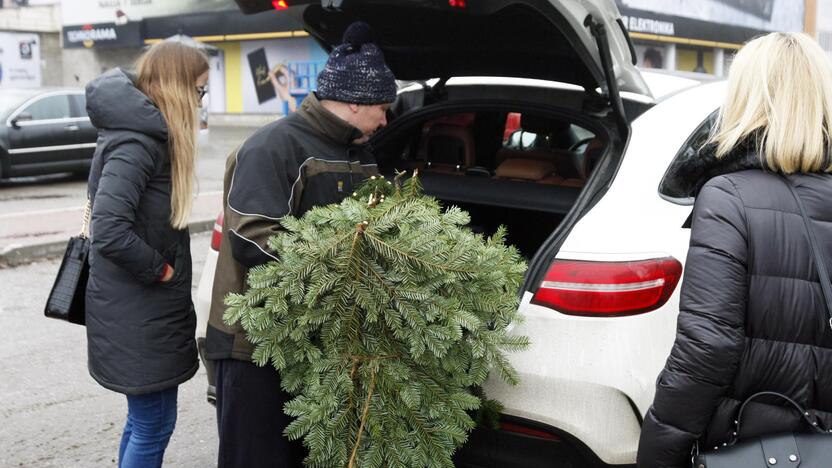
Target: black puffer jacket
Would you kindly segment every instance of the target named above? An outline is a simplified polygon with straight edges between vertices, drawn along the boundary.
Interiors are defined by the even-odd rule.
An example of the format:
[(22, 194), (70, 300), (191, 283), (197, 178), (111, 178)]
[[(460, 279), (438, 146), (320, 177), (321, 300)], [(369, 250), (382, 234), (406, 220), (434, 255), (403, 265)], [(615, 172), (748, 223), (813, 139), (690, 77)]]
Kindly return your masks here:
[[(676, 343), (657, 382), (656, 397), (644, 421), (638, 455), (638, 467), (689, 467), (691, 447), (698, 438), (709, 449), (730, 439), (738, 406), (749, 396), (759, 391), (776, 391), (791, 397), (808, 409), (822, 427), (832, 427), (832, 332), (800, 209), (781, 176), (761, 169), (755, 153), (744, 148), (718, 162), (708, 147), (704, 155), (670, 177), (698, 192), (692, 219), (692, 231), (681, 294)], [(827, 261), (827, 268), (832, 266), (832, 174), (801, 174), (789, 176), (804, 202)], [(798, 413), (774, 397), (749, 404), (741, 436), (806, 429)]]
[[(195, 318), (191, 297), (191, 261), (188, 230), (174, 230), (170, 223), (171, 170), (167, 142), (167, 128), (160, 111), (133, 83), (131, 77), (121, 70), (112, 70), (87, 85), (87, 109), (92, 122), (100, 131), (90, 175), (88, 189), (93, 202), (91, 229), (90, 275), (86, 298), (89, 371), (93, 378), (106, 388), (126, 394), (141, 394), (165, 389), (178, 385), (193, 376), (199, 366), (194, 338)], [(158, 282), (167, 263), (174, 267), (174, 277), (167, 283)]]

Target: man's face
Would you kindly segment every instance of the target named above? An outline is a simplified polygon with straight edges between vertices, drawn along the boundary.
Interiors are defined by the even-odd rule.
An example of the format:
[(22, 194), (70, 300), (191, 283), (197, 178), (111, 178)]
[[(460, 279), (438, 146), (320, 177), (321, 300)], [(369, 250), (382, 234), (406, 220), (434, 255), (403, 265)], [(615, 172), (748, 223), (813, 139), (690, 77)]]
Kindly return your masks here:
[(353, 142), (361, 144), (369, 140), (370, 136), (378, 130), (387, 125), (386, 113), (391, 104), (367, 105), (361, 105), (351, 104), (350, 107), (353, 112), (351, 124), (361, 131), (363, 136)]

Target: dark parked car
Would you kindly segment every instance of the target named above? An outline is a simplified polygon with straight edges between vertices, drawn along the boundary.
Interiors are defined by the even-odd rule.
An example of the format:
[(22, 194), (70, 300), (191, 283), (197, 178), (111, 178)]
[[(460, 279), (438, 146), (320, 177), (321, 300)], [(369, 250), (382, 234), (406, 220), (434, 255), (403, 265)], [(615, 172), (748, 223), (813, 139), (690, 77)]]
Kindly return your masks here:
[(0, 126), (0, 179), (5, 178), (67, 172), (83, 174), (88, 171), (96, 143), (97, 131), (91, 124), (86, 112), (85, 96), (83, 89), (0, 89), (0, 121), (5, 124)]

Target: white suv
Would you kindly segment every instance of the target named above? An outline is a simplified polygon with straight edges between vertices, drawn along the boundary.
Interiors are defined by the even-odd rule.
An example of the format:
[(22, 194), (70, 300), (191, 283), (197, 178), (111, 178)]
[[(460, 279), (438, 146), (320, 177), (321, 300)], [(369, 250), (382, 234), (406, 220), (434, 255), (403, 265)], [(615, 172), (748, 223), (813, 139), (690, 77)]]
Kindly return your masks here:
[[(513, 332), (531, 337), (529, 350), (510, 356), (522, 382), (514, 388), (494, 378), (485, 385), (487, 396), (501, 401), (505, 408), (498, 430), (477, 429), (457, 456), (458, 467), (551, 467), (621, 466), (634, 464), (641, 421), (653, 398), (654, 383), (673, 343), (678, 305), (678, 287), (690, 233), (684, 226), (693, 202), (686, 194), (662, 193), (660, 181), (673, 159), (694, 157), (724, 93), (723, 83), (701, 84), (694, 80), (641, 72), (632, 65), (632, 51), (612, 0), (496, 0), (433, 2), (410, 0), (343, 0), (339, 2), (295, 0), (287, 13), (295, 15), (312, 35), (326, 45), (337, 44), (345, 27), (356, 18), (369, 22), (391, 68), (399, 79), (420, 81), (401, 90), (389, 125), (371, 140), (382, 173), (419, 168), (426, 192), (447, 205), (457, 205), (472, 213), (471, 229), (488, 234), (501, 224), (508, 226), (509, 239), (530, 260), (519, 308), (525, 319)], [(197, 295), (198, 342), (202, 351), (221, 229), (216, 229)], [(244, 12), (254, 12), (272, 2), (237, 0)], [(653, 97), (643, 76), (663, 92), (662, 98)]]

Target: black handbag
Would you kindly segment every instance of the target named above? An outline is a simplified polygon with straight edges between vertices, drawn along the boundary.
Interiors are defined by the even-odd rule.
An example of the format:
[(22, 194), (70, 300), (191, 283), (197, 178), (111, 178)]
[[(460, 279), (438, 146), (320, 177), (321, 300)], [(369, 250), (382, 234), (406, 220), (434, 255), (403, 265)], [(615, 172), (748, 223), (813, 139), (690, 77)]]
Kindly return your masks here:
[[(809, 412), (787, 396), (774, 392), (759, 392), (746, 399), (740, 407), (735, 423), (736, 428), (730, 441), (709, 451), (700, 451), (698, 443), (693, 447), (692, 464), (693, 468), (777, 468), (781, 467), (822, 468), (832, 467), (832, 429), (824, 430), (811, 417)], [(803, 433), (784, 433), (760, 436), (739, 441), (741, 432), (743, 414), (749, 402), (762, 396), (775, 396), (783, 399), (798, 411), (806, 422), (810, 431)], [(828, 325), (832, 329), (832, 287), (823, 254), (819, 246), (803, 203), (789, 179), (784, 177), (785, 182), (796, 200), (805, 224), (829, 318)]]
[[(774, 468), (778, 467), (825, 468), (832, 466), (832, 433), (820, 428), (817, 422), (812, 420), (809, 412), (787, 396), (774, 392), (759, 392), (746, 399), (740, 407), (736, 421), (736, 429), (733, 433), (732, 440), (712, 450), (701, 452), (697, 443), (694, 447), (692, 460), (694, 468)], [(800, 413), (810, 429), (809, 433), (784, 433), (761, 436), (738, 441), (741, 431), (743, 414), (748, 403), (762, 396), (775, 396), (785, 400)]]
[(85, 325), (85, 302), (86, 288), (89, 270), (88, 257), (90, 245), (88, 234), (88, 229), (90, 217), (90, 202), (88, 199), (84, 211), (84, 215), (81, 234), (70, 238), (54, 284), (50, 292), (44, 311), (45, 317), (58, 319), (81, 325)]

